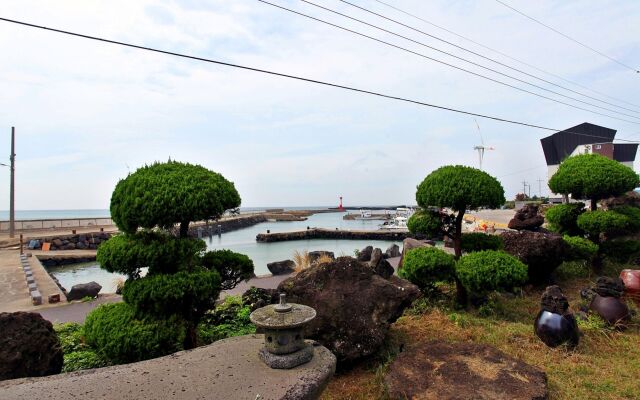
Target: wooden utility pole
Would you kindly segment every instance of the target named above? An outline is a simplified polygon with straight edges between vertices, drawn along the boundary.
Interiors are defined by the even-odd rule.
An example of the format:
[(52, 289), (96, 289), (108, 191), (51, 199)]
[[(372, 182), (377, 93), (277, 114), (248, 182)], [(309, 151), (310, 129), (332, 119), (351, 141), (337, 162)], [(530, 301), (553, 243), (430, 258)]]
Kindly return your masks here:
[(10, 226), (9, 228), (10, 238), (14, 238), (15, 234), (15, 127), (12, 127), (11, 138), (11, 144), (10, 167), (10, 211), (9, 209), (10, 217)]

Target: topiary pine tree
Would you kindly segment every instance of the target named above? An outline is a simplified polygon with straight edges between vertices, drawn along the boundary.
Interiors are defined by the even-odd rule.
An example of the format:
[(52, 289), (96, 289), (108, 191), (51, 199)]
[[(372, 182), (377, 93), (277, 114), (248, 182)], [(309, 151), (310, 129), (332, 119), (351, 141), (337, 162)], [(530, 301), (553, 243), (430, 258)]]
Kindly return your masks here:
[[(112, 195), (110, 209), (113, 220), (122, 233), (99, 246), (97, 258), (102, 267), (110, 271), (125, 274), (129, 277), (123, 289), (124, 300), (140, 318), (151, 317), (168, 320), (177, 316), (184, 322), (185, 330), (184, 349), (194, 348), (196, 344), (196, 327), (206, 311), (212, 307), (221, 289), (221, 279), (218, 269), (222, 270), (228, 282), (226, 287), (233, 286), (242, 278), (253, 276), (253, 264), (243, 259), (238, 271), (229, 271), (229, 265), (211, 262), (211, 255), (207, 263), (203, 262), (206, 245), (203, 241), (188, 236), (189, 224), (195, 221), (217, 219), (227, 210), (239, 207), (240, 197), (233, 184), (220, 175), (201, 166), (171, 161), (144, 166), (118, 183)], [(146, 276), (140, 277), (142, 268), (147, 268)]]
[(597, 154), (584, 154), (571, 157), (562, 162), (558, 170), (549, 181), (549, 187), (553, 192), (572, 196), (573, 199), (580, 199), (591, 200), (591, 210), (596, 211), (598, 201), (614, 196), (619, 196), (634, 189), (640, 185), (640, 178), (632, 169), (616, 161)]
[[(429, 222), (422, 225), (427, 226), (432, 226), (434, 216), (439, 216), (440, 225), (438, 228), (440, 232), (453, 240), (456, 259), (460, 258), (462, 251), (461, 243), (463, 218), (466, 210), (477, 209), (481, 207), (495, 208), (499, 207), (505, 203), (504, 190), (500, 183), (495, 178), (480, 170), (464, 166), (458, 165), (454, 166), (444, 166), (434, 171), (425, 178), (417, 187), (416, 198), (418, 205), (425, 210), (449, 208), (452, 212), (438, 211), (430, 211), (426, 216)], [(457, 301), (461, 304), (467, 304), (467, 291), (456, 276)]]

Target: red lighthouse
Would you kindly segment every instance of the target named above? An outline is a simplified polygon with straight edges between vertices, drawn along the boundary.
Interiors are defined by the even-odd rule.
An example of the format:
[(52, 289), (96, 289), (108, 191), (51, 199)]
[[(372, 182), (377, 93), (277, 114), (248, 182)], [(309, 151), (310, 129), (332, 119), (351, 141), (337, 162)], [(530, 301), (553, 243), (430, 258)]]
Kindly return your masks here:
[(343, 202), (342, 203), (343, 198), (341, 195), (339, 198), (339, 204), (338, 208), (340, 211), (344, 211)]

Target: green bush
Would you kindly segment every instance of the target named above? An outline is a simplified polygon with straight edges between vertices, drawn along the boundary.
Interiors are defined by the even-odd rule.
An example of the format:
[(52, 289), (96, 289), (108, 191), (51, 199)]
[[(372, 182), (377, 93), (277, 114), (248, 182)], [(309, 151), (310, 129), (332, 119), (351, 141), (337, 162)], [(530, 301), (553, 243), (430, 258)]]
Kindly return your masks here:
[(626, 216), (628, 219), (628, 224), (627, 231), (630, 233), (635, 233), (640, 231), (640, 208), (626, 205), (622, 206), (619, 206), (611, 209), (610, 211)]
[(254, 266), (253, 262), (248, 256), (228, 250), (207, 251), (202, 258), (202, 266), (208, 269), (217, 271), (221, 279), (221, 286), (222, 290), (228, 290), (232, 289), (243, 280), (247, 280), (255, 276), (254, 271)]
[(182, 315), (185, 311), (190, 309), (205, 310), (213, 308), (220, 291), (220, 278), (216, 271), (201, 270), (197, 272), (179, 272), (175, 274), (165, 274), (149, 275), (142, 278), (126, 281), (122, 291), (124, 301), (135, 308), (136, 312), (139, 317), (150, 315), (160, 318), (172, 315)]
[(548, 209), (545, 214), (549, 229), (558, 233), (572, 235), (578, 235), (582, 233), (577, 224), (578, 217), (584, 212), (585, 203), (577, 203), (563, 204), (554, 206)]
[(502, 251), (487, 250), (483, 251), (470, 253), (460, 258), (456, 265), (456, 273), (460, 282), (468, 292), (477, 297), (481, 297), (492, 291), (512, 291), (515, 287), (519, 287), (527, 281), (527, 266), (516, 258)]
[(92, 350), (83, 350), (81, 351), (75, 351), (68, 354), (64, 353), (64, 362), (62, 372), (71, 372), (81, 370), (104, 367), (110, 365), (108, 361), (103, 356)]
[(442, 223), (440, 215), (436, 212), (428, 210), (426, 211), (419, 211), (413, 214), (407, 221), (407, 227), (410, 232), (414, 234), (420, 234), (434, 237), (438, 235)]
[(455, 260), (453, 256), (441, 250), (434, 247), (420, 247), (409, 250), (404, 256), (402, 267), (397, 274), (415, 284), (422, 289), (433, 288), (436, 281), (447, 281), (453, 279), (455, 264)]
[(67, 354), (85, 349), (83, 325), (76, 323), (65, 323), (63, 324), (55, 324), (54, 329), (57, 334), (64, 354)]
[(571, 236), (565, 235), (563, 238), (568, 247), (565, 259), (569, 261), (572, 260), (584, 260), (588, 261), (592, 259), (598, 252), (599, 246), (591, 241), (587, 239), (577, 236)]
[(620, 263), (626, 263), (640, 255), (640, 240), (609, 240), (600, 244), (601, 251), (607, 258)]
[(256, 329), (249, 319), (251, 311), (249, 305), (243, 305), (242, 300), (240, 296), (228, 296), (222, 304), (218, 305), (215, 309), (208, 312), (203, 318), (201, 322), (198, 326), (198, 342), (201, 344), (207, 344), (230, 337), (256, 333)]
[(608, 236), (623, 234), (629, 231), (631, 224), (630, 218), (623, 214), (612, 211), (597, 210), (584, 213), (578, 217), (577, 223), (579, 228), (589, 234), (593, 238), (598, 238), (599, 234), (604, 234)]
[(471, 233), (463, 233), (461, 239), (461, 247), (464, 252), (474, 252), (486, 250), (499, 250), (503, 248), (503, 242), (501, 237), (496, 235), (491, 235), (479, 232), (475, 232)]
[(184, 339), (185, 331), (180, 320), (172, 317), (166, 320), (156, 320), (149, 318), (142, 320), (135, 318), (133, 307), (125, 303), (101, 305), (88, 314), (84, 327), (86, 343), (94, 348), (114, 364), (133, 362), (166, 355), (181, 350)]

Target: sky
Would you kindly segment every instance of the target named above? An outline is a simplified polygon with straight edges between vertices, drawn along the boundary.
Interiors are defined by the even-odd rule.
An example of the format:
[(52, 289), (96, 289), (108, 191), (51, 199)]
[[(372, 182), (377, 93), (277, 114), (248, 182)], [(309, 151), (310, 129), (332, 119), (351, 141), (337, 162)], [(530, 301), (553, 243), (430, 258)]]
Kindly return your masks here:
[[(332, 206), (343, 196), (345, 205), (415, 204), (415, 187), (433, 170), (448, 163), (478, 167), (478, 156), (473, 147), (481, 143), (474, 117), (407, 103), (216, 65), (76, 38), (0, 21), (0, 152), (3, 163), (8, 162), (11, 126), (16, 126), (16, 208), (20, 210), (45, 209), (106, 209), (115, 184), (142, 165), (169, 159), (201, 164), (233, 181), (245, 207), (274, 206)], [(640, 139), (640, 125), (576, 109), (506, 87), (418, 56), (253, 0), (113, 1), (61, 1), (1, 0), (0, 17), (320, 80), (562, 130), (586, 121), (618, 130), (618, 138)], [(410, 26), (577, 91), (627, 108), (640, 109), (594, 92), (640, 105), (640, 75), (564, 38), (492, 0), (386, 0), (393, 5), (499, 51), (588, 88), (567, 83), (468, 42), (372, 0), (350, 1)], [(625, 64), (640, 68), (640, 2), (633, 0), (589, 1), (505, 0), (511, 5)], [(486, 145), (496, 149), (485, 153), (483, 169), (500, 180), (509, 199), (522, 190), (524, 181), (530, 182), (532, 195), (548, 191), (545, 184), (547, 171), (539, 139), (553, 132), (476, 118)], [(520, 83), (297, 0), (269, 0), (276, 3), (417, 52), (582, 107), (612, 114)], [(335, 0), (309, 0), (322, 5), (522, 79), (609, 108), (613, 107), (551, 86)], [(9, 209), (9, 168), (0, 173), (0, 209)], [(632, 117), (614, 114), (632, 121), (640, 113), (614, 108)]]

